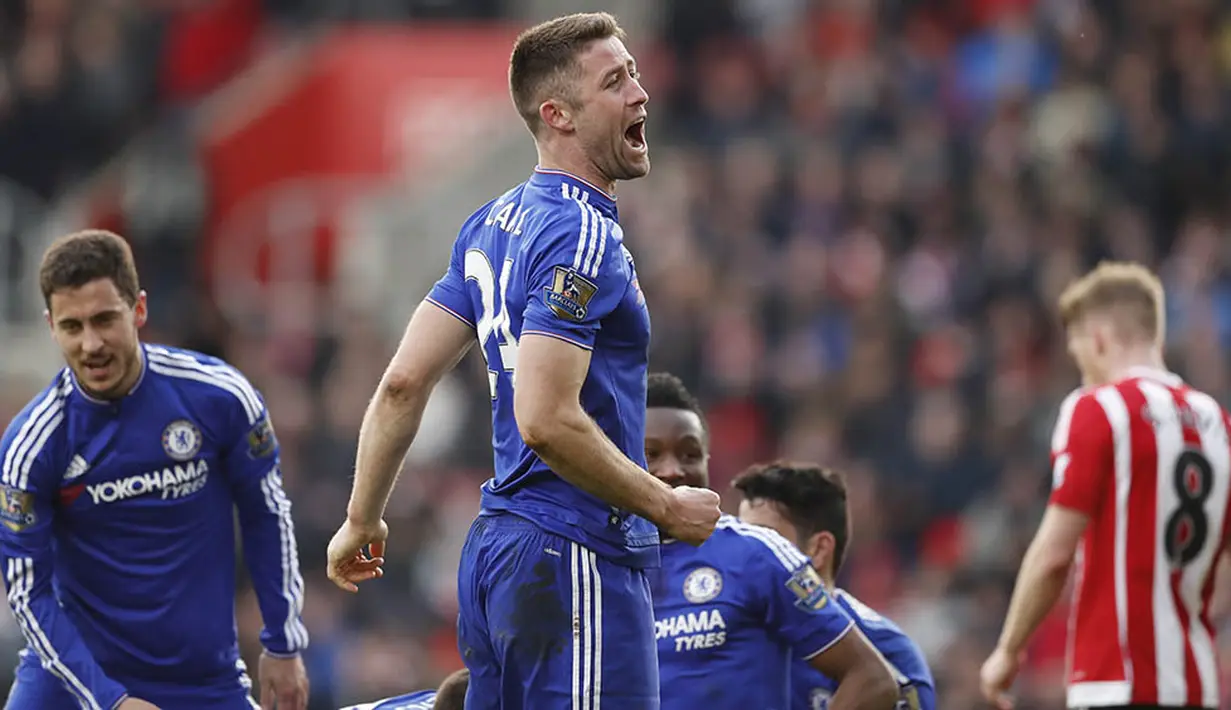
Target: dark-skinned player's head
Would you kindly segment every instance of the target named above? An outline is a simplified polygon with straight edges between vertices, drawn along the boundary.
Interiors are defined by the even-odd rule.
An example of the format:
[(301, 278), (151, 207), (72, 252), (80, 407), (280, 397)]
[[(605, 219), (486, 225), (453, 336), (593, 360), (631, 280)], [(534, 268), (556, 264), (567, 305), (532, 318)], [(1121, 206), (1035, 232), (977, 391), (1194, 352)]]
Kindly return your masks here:
[(469, 674), (468, 669), (461, 669), (451, 674), (443, 680), (437, 689), (437, 693), (432, 710), (464, 710), (465, 700), (468, 688)]
[(850, 524), (847, 505), (847, 492), (844, 478), (839, 472), (813, 464), (776, 461), (754, 466), (737, 476), (732, 485), (744, 495), (739, 510), (740, 519), (749, 523), (771, 528), (798, 545), (824, 577), (831, 580), (840, 570), (850, 538)]
[(708, 434), (700, 406), (678, 377), (667, 373), (653, 373), (648, 376), (645, 446), (648, 471), (673, 487), (684, 485), (708, 488), (708, 463), (709, 457)]
[(87, 230), (58, 238), (44, 253), (39, 272), (40, 286), (46, 307), (46, 319), (53, 336), (82, 389), (98, 398), (113, 399), (125, 395), (140, 376), (138, 329), (145, 324), (147, 313), (146, 298), (140, 287), (132, 252), (123, 237), (103, 230)]
[(635, 62), (624, 44), (625, 33), (613, 16), (603, 12), (564, 15), (530, 28), (517, 37), (510, 61), (509, 75), (510, 93), (517, 109), (541, 149), (549, 144), (585, 160), (611, 181), (635, 179), (650, 171), (644, 131), (645, 104), (649, 97), (639, 83)]

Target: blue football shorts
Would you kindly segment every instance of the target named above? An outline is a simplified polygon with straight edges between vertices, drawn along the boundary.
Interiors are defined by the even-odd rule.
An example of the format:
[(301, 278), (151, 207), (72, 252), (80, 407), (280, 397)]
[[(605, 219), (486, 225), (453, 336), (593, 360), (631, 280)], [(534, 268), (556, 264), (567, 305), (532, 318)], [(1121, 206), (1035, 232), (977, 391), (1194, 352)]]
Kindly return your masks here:
[(652, 601), (645, 571), (614, 564), (577, 543), (548, 532), (526, 519), (510, 513), (482, 514), (473, 523), (464, 546), (459, 567), (459, 650), (470, 673), (466, 710), (659, 710), (659, 682)]

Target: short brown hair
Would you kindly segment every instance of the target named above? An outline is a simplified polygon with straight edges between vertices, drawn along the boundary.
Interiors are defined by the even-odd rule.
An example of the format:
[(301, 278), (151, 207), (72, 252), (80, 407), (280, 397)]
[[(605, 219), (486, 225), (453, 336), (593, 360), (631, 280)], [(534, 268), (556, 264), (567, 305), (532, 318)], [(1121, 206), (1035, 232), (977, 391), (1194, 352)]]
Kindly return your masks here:
[(735, 478), (732, 485), (749, 501), (762, 500), (776, 503), (796, 529), (801, 539), (794, 542), (802, 547), (804, 540), (819, 532), (830, 532), (836, 541), (833, 555), (834, 573), (840, 570), (851, 536), (851, 527), (847, 504), (847, 488), (845, 478), (839, 471), (814, 464), (778, 460), (769, 463), (754, 465)]
[(576, 106), (575, 88), (572, 83), (579, 70), (577, 58), (591, 42), (614, 37), (623, 40), (625, 33), (611, 14), (604, 12), (572, 14), (556, 18), (527, 29), (517, 37), (510, 60), (509, 75), (510, 92), (516, 108), (532, 133), (537, 135), (541, 125), (538, 106), (549, 98), (557, 98)]
[(1121, 318), (1121, 323), (1142, 336), (1156, 342), (1161, 342), (1165, 328), (1165, 296), (1162, 284), (1158, 277), (1147, 268), (1137, 263), (1104, 261), (1094, 269), (1069, 285), (1059, 297), (1059, 309), (1061, 321), (1066, 328), (1074, 325), (1091, 313), (1114, 313)]
[(138, 276), (132, 252), (127, 242), (120, 236), (109, 231), (90, 229), (63, 236), (54, 241), (44, 254), (39, 271), (40, 286), (46, 306), (50, 308), (51, 296), (58, 291), (79, 288), (98, 279), (110, 279), (115, 285), (120, 295), (130, 306), (136, 304), (140, 289)]

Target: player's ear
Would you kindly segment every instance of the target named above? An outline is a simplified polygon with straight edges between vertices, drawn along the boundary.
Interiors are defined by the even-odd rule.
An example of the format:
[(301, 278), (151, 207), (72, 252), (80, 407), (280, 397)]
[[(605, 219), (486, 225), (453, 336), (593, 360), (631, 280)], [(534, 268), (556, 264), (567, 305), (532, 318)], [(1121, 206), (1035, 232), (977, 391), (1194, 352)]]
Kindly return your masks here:
[(539, 116), (544, 125), (561, 132), (572, 132), (574, 129), (572, 111), (565, 103), (554, 99), (549, 99), (539, 105)]
[(135, 325), (139, 328), (144, 326), (148, 318), (147, 292), (141, 290), (134, 305), (134, 319)]

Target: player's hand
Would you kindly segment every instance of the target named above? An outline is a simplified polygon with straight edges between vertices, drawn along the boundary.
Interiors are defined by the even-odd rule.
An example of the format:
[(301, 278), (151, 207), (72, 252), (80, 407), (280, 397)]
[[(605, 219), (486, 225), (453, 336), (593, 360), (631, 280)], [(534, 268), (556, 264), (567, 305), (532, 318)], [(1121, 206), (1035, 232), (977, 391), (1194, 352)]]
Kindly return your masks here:
[(262, 710), (306, 710), (309, 696), (309, 681), (302, 660), (299, 656), (281, 658), (262, 653), (259, 660), (258, 677), (260, 684), (259, 696)]
[(1025, 655), (1024, 653), (1012, 654), (998, 646), (985, 662), (982, 667), (980, 675), (980, 684), (983, 696), (987, 701), (1000, 710), (1012, 710), (1014, 703), (1008, 692), (1016, 677)]
[(373, 528), (362, 527), (348, 519), (337, 531), (328, 545), (327, 558), (327, 572), (329, 579), (342, 589), (353, 593), (358, 591), (358, 583), (381, 577), (383, 573), (384, 552), (388, 531), (387, 524), (382, 520)]
[(672, 497), (667, 519), (662, 527), (665, 534), (670, 538), (698, 546), (707, 540), (713, 532), (720, 516), (720, 496), (712, 490), (687, 486), (679, 486), (672, 489)]
[(125, 699), (117, 706), (116, 710), (159, 710), (158, 707), (147, 701), (130, 697)]

